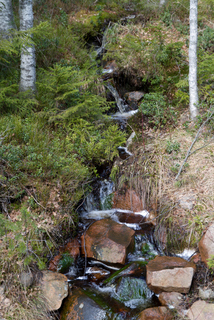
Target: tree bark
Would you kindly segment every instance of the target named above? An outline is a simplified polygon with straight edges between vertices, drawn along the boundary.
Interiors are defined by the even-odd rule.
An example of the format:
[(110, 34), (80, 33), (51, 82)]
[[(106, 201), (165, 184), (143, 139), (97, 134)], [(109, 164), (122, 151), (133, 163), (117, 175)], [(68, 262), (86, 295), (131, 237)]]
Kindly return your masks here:
[(190, 101), (189, 105), (190, 113), (190, 117), (193, 121), (194, 120), (198, 114), (198, 97), (197, 76), (197, 25), (197, 14), (198, 0), (190, 0), (190, 14), (189, 18), (190, 24), (190, 29), (189, 50), (189, 95)]
[[(36, 80), (36, 68), (35, 51), (35, 47), (32, 43), (31, 45), (27, 46), (24, 45), (21, 52), (21, 63), (20, 67), (21, 71), (20, 80), (20, 91), (26, 91), (30, 89), (34, 91), (36, 90), (35, 84)], [(33, 27), (33, 0), (19, 0), (19, 7), (20, 25), (20, 29), (21, 31), (25, 31)]]
[(13, 28), (14, 28), (14, 22), (13, 13), (12, 4), (11, 0), (0, 0), (0, 35), (1, 33), (3, 37), (7, 37), (8, 35), (8, 31)]

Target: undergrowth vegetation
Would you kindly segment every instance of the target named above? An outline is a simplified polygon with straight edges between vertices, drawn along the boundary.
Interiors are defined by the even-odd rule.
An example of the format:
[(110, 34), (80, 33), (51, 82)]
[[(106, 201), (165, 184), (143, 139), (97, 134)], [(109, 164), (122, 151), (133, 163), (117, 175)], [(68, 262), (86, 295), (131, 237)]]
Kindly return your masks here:
[[(73, 0), (38, 0), (34, 2), (35, 26), (28, 32), (12, 31), (10, 39), (0, 39), (0, 189), (0, 284), (8, 279), (20, 289), (12, 298), (20, 306), (7, 319), (31, 319), (28, 308), (20, 297), (23, 293), (17, 276), (13, 283), (13, 276), (29, 268), (45, 268), (54, 251), (68, 238), (75, 235), (78, 221), (77, 206), (90, 190), (90, 182), (99, 176), (99, 168), (105, 164), (111, 165), (118, 154), (118, 147), (125, 145), (128, 134), (119, 130), (119, 125), (108, 116), (112, 106), (106, 93), (105, 81), (116, 83), (127, 81), (130, 91), (139, 90), (147, 92), (139, 106), (140, 111), (129, 128), (136, 130), (138, 143), (144, 143), (142, 137), (142, 128), (167, 131), (169, 125), (176, 125), (180, 113), (186, 109), (189, 100), (188, 91), (188, 67), (189, 1), (168, 2), (160, 8), (159, 1), (129, 0)], [(200, 114), (198, 125), (206, 118), (214, 102), (213, 89), (214, 59), (213, 0), (206, 0), (199, 3), (199, 23), (198, 80), (200, 100)], [(146, 160), (140, 155), (146, 151), (145, 147), (140, 150), (136, 163), (131, 163), (128, 169), (120, 170), (119, 165), (113, 167), (111, 176), (115, 181), (118, 190), (129, 184), (141, 195), (143, 204), (155, 211), (161, 212), (161, 189), (158, 185), (156, 174), (161, 170), (162, 161), (154, 151)], [(19, 91), (20, 68), (19, 64), (21, 47), (33, 42), (35, 44), (37, 61), (37, 90), (35, 94)], [(183, 156), (179, 142), (169, 140), (162, 150), (179, 162)], [(101, 66), (112, 61), (116, 64), (116, 72), (110, 80), (102, 76)], [(177, 226), (172, 220), (169, 211), (163, 209), (165, 222), (168, 229), (176, 230)], [(15, 22), (18, 28), (18, 1), (14, 1)], [(201, 222), (195, 218), (194, 222), (197, 227), (197, 240), (201, 233)], [(177, 164), (173, 162), (170, 170), (173, 177), (178, 169)], [(96, 56), (95, 49), (103, 44), (105, 48), (100, 55)], [(39, 319), (44, 310), (42, 306), (40, 315), (36, 314), (35, 318)], [(20, 316), (24, 309), (28, 310), (25, 316)], [(145, 123), (142, 125), (141, 114)], [(212, 131), (213, 122), (209, 123)], [(169, 235), (169, 242), (174, 242)], [(175, 242), (179, 243), (179, 236)]]

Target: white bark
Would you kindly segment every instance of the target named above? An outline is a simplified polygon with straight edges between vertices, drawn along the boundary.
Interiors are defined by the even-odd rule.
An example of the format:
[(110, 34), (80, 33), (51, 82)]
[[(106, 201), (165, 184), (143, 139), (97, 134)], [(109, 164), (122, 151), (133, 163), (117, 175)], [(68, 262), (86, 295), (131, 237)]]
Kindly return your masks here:
[(12, 4), (11, 0), (0, 0), (0, 33), (2, 33), (4, 37), (6, 32), (7, 33), (11, 28), (14, 28), (13, 12), (12, 8)]
[(189, 50), (189, 95), (190, 101), (189, 105), (190, 113), (190, 117), (193, 121), (194, 120), (198, 114), (198, 108), (197, 110), (198, 101), (198, 97), (197, 76), (197, 25), (197, 12), (198, 0), (190, 0), (190, 14), (189, 18), (190, 22), (190, 29)]
[[(31, 89), (35, 92), (36, 71), (35, 48), (35, 47), (32, 43), (32, 45), (26, 47), (25, 45), (22, 49), (21, 56), (21, 63), (20, 67), (21, 71), (20, 80), (20, 91), (25, 91)], [(19, 0), (19, 6), (20, 26), (20, 30), (23, 31), (27, 30), (33, 27), (33, 1), (31, 0)]]

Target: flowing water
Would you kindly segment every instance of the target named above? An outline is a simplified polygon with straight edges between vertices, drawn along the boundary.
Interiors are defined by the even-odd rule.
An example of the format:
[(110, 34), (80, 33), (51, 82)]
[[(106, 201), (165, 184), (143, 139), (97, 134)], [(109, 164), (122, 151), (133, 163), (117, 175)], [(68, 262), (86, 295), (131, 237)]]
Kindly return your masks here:
[[(114, 191), (114, 183), (109, 179), (99, 179), (92, 187), (93, 191), (85, 198), (79, 211), (80, 221), (79, 226), (83, 233), (94, 221), (107, 218), (112, 219), (118, 223), (124, 223), (135, 231), (135, 247), (133, 252), (128, 254), (125, 267), (114, 265), (83, 257), (79, 257), (76, 264), (71, 266), (69, 270), (66, 274), (72, 287), (82, 288), (87, 296), (96, 302), (101, 308), (102, 312), (94, 318), (91, 316), (93, 320), (109, 320), (136, 319), (138, 313), (146, 308), (159, 305), (158, 299), (154, 293), (147, 288), (145, 276), (145, 264), (156, 255), (162, 254), (161, 250), (157, 247), (153, 238), (153, 226), (136, 222), (127, 223), (126, 218), (129, 214), (136, 217), (139, 221), (139, 217), (145, 220), (149, 215), (148, 211), (144, 210), (136, 213), (118, 208), (112, 208), (112, 199)], [(138, 112), (138, 110), (130, 110), (129, 107), (110, 83), (106, 83), (105, 85), (111, 93), (115, 100), (118, 110), (116, 114), (112, 115), (112, 119), (126, 121), (129, 117)], [(133, 155), (127, 149), (131, 140), (130, 140), (125, 147), (118, 147), (121, 154), (124, 153), (126, 158)], [(97, 49), (96, 54), (100, 57), (105, 49), (106, 41), (105, 33), (104, 35), (101, 47)], [(186, 258), (191, 252), (185, 252)], [(103, 73), (109, 72), (104, 69)], [(134, 134), (129, 138), (133, 139)]]

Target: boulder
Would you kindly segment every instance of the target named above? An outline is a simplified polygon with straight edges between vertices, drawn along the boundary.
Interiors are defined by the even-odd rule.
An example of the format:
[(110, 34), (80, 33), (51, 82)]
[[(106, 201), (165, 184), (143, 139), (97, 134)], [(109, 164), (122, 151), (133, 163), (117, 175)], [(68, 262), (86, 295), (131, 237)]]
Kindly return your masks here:
[(63, 304), (60, 314), (61, 314), (60, 319), (61, 320), (72, 320), (70, 319), (77, 320), (102, 320), (106, 319), (106, 311), (104, 310), (99, 306), (90, 298), (84, 293), (82, 289), (78, 288), (73, 290), (71, 295), (68, 296), (68, 297)]
[(140, 91), (132, 91), (134, 92), (129, 92), (125, 94), (125, 99), (126, 97), (127, 102), (131, 108), (136, 109), (138, 106), (139, 101), (142, 99), (145, 93)]
[(167, 308), (163, 306), (161, 307), (157, 307), (145, 309), (145, 310), (141, 312), (137, 319), (138, 320), (172, 320), (173, 318), (173, 316), (170, 310)]
[(199, 249), (201, 256), (202, 261), (207, 265), (207, 259), (212, 257), (213, 255), (214, 257), (214, 224), (212, 224), (208, 229), (199, 242)]
[(94, 258), (94, 259), (111, 263), (115, 263), (124, 264), (127, 254), (134, 249), (134, 234), (136, 233), (125, 225), (121, 224), (115, 222), (110, 219), (102, 219), (104, 220), (97, 221), (92, 224), (81, 238), (82, 248), (82, 253), (86, 255), (88, 259), (89, 258)]
[(191, 306), (187, 313), (187, 317), (188, 316), (190, 320), (213, 320), (214, 318), (214, 304), (210, 304), (205, 302), (206, 301), (198, 300)]
[(67, 278), (64, 274), (57, 273), (50, 271), (43, 271), (42, 273), (42, 277), (40, 285), (41, 286), (41, 290), (45, 299), (47, 303), (47, 308), (49, 311), (53, 311), (57, 310), (61, 307), (62, 301), (68, 294), (68, 285)]
[(142, 201), (139, 196), (138, 196), (134, 190), (128, 189), (123, 194), (116, 192), (114, 193), (113, 202), (113, 207), (127, 210), (135, 211), (135, 212), (144, 210), (143, 209), (143, 206)]
[(147, 284), (150, 289), (156, 293), (167, 292), (173, 292), (186, 293), (189, 291), (192, 281), (193, 276), (196, 269), (195, 264), (178, 257), (159, 256), (150, 261), (146, 267), (147, 271), (146, 276), (147, 280)]

